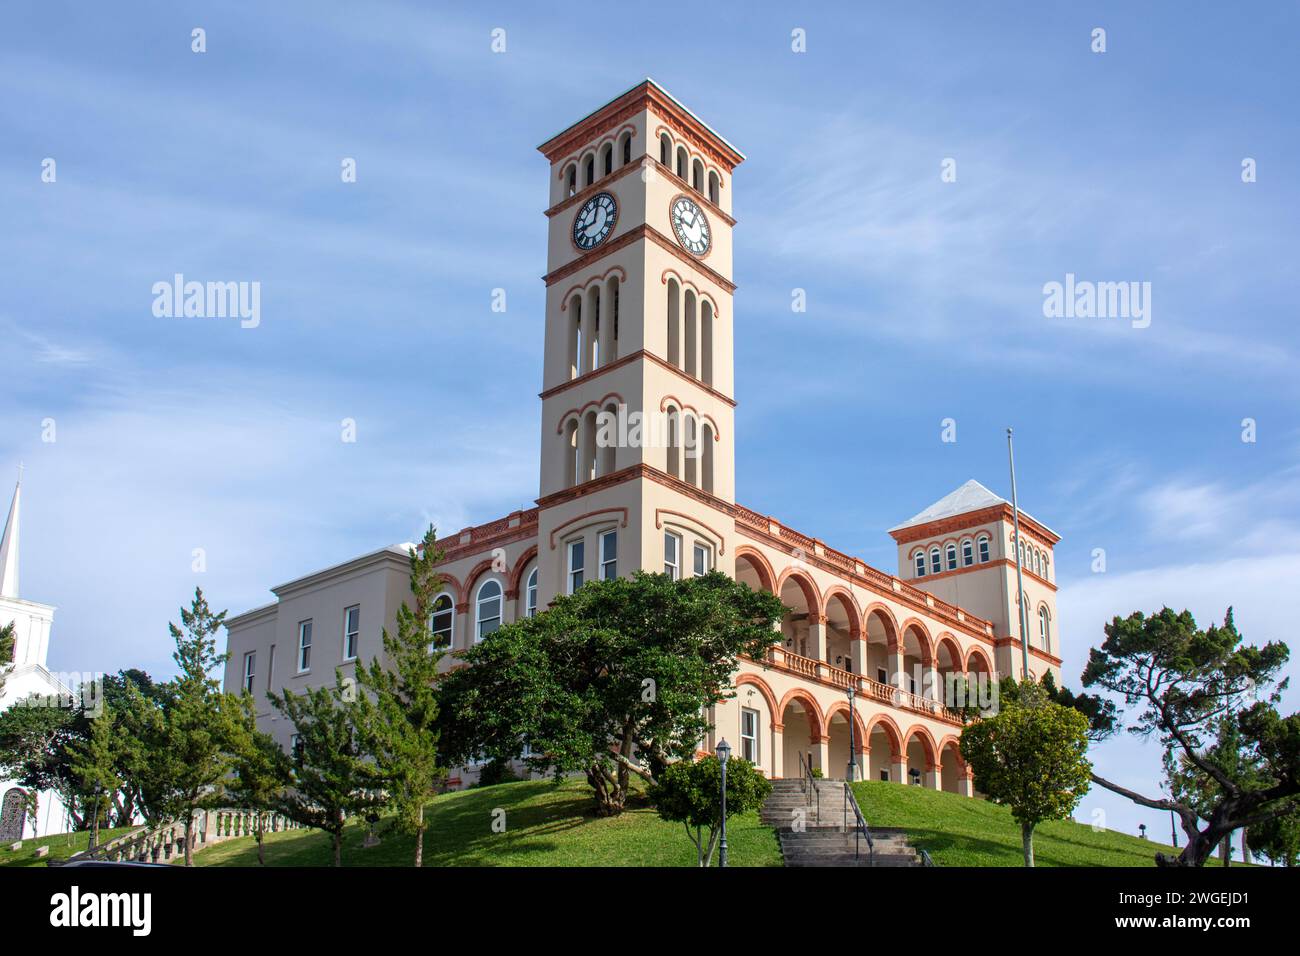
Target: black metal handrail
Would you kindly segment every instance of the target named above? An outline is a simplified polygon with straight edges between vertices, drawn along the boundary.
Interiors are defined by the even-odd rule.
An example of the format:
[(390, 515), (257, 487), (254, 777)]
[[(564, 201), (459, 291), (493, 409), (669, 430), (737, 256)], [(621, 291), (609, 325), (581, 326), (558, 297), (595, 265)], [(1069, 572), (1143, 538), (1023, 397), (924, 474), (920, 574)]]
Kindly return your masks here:
[(922, 848), (919, 851), (923, 867), (937, 867), (937, 865), (932, 859), (926, 850)]
[(844, 789), (845, 796), (844, 827), (847, 832), (848, 826), (848, 808), (852, 808), (854, 816), (855, 848), (855, 860), (860, 859), (860, 848), (861, 840), (865, 837), (869, 850), (869, 865), (874, 867), (874, 841), (866, 821), (858, 805), (850, 785), (846, 782)]
[(806, 759), (804, 753), (799, 752), (801, 788), (806, 796), (806, 803), (810, 806), (816, 804), (816, 816), (820, 821), (820, 794), (816, 784), (816, 778), (813, 773), (812, 761), (810, 755)]

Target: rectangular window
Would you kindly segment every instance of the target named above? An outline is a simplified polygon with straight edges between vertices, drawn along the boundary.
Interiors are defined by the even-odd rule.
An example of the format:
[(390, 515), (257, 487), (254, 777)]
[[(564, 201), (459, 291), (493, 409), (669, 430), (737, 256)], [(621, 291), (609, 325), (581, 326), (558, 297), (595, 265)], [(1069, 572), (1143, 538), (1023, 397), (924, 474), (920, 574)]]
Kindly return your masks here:
[(269, 649), (266, 683), (266, 689), (268, 692), (272, 690), (272, 681), (274, 670), (276, 651), (276, 645), (272, 644)]
[(759, 711), (747, 708), (742, 708), (741, 715), (741, 757), (757, 767), (760, 759), (758, 726), (759, 728)]
[(602, 580), (611, 580), (617, 577), (617, 531), (608, 531), (601, 534), (599, 539), (600, 547), (600, 576)]
[(693, 570), (694, 576), (699, 577), (708, 573), (711, 569), (711, 549), (705, 544), (696, 541), (693, 548)]
[(915, 577), (921, 577), (925, 576), (925, 556), (923, 552), (918, 552), (915, 556)]
[(567, 593), (572, 594), (582, 586), (584, 581), (585, 557), (585, 541), (580, 539), (569, 543), (569, 554), (567, 586)]
[(433, 650), (441, 650), (451, 648), (453, 640), (455, 608), (451, 596), (442, 593), (434, 602), (430, 620), (431, 642)]
[(538, 596), (537, 572), (535, 569), (528, 579), (526, 591), (526, 616), (531, 618), (535, 616), (537, 612)]
[(245, 654), (244, 659), (244, 688), (246, 692), (253, 693), (255, 678), (255, 652), (250, 652)]
[(933, 548), (930, 553), (930, 558), (931, 574), (937, 574), (941, 573), (941, 553), (938, 548)]
[(358, 654), (359, 634), (359, 604), (345, 609), (343, 626), (344, 634), (344, 660), (355, 660)]
[(299, 639), (298, 672), (302, 673), (310, 670), (310, 665), (312, 642), (312, 620), (307, 620), (299, 623)]
[(881, 769), (879, 773), (879, 779), (884, 782), (889, 782), (890, 778), (890, 773), (888, 769)]
[(987, 563), (990, 559), (989, 542), (989, 538), (981, 538), (978, 543), (979, 563)]
[(681, 548), (681, 539), (673, 533), (665, 533), (664, 540), (664, 571), (671, 579), (676, 580), (680, 578)]
[(888, 676), (886, 668), (882, 667), (878, 667), (877, 674), (877, 681), (882, 684), (888, 684)]
[(963, 542), (962, 547), (962, 552), (963, 566), (969, 567), (974, 563), (972, 543), (968, 540)]

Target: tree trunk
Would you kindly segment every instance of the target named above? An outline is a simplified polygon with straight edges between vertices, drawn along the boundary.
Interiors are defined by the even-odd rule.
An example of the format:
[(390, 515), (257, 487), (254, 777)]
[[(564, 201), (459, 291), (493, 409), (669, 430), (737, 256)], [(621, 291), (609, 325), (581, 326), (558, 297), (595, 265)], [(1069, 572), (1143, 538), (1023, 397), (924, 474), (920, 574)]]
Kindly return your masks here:
[(99, 830), (100, 814), (97, 807), (96, 809), (92, 829), (92, 833), (90, 846), (93, 848), (99, 846)]
[[(421, 824), (416, 831), (415, 854), (414, 866), (417, 868), (422, 868), (423, 854), (423, 847), (425, 827)], [(423, 813), (423, 808), (420, 812)]]
[(186, 867), (191, 867), (193, 864), (193, 845), (192, 840), (193, 814), (192, 809), (187, 815), (184, 828), (185, 850), (184, 858)]
[(1225, 867), (1230, 866), (1231, 858), (1231, 833), (1224, 836), (1220, 845), (1221, 865)]
[(341, 867), (341, 830), (337, 830), (333, 832), (333, 867)]
[(1251, 861), (1251, 854), (1248, 843), (1248, 830), (1244, 827), (1241, 832), (1241, 842), (1242, 862), (1248, 865)]
[(265, 865), (264, 850), (264, 835), (263, 816), (261, 812), (257, 813), (257, 833), (258, 855), (259, 865)]
[(1034, 860), (1033, 843), (1033, 826), (1029, 824), (1022, 824), (1022, 840), (1024, 860), (1024, 865), (1031, 868), (1035, 866)]

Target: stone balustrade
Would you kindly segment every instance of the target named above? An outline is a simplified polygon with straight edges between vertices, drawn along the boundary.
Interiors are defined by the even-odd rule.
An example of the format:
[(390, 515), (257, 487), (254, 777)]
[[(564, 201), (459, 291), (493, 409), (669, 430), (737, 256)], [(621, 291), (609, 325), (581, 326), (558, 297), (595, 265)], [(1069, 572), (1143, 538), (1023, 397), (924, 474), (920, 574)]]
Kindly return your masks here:
[[(82, 861), (141, 862), (163, 863), (185, 856), (185, 827), (183, 821), (173, 821), (154, 827), (141, 827), (105, 843), (72, 856), (66, 862)], [(262, 817), (264, 833), (301, 828), (282, 814), (266, 811), (222, 808), (196, 812), (191, 834), (194, 850), (235, 838), (255, 835), (257, 818)], [(51, 861), (51, 865), (62, 865), (62, 861)]]

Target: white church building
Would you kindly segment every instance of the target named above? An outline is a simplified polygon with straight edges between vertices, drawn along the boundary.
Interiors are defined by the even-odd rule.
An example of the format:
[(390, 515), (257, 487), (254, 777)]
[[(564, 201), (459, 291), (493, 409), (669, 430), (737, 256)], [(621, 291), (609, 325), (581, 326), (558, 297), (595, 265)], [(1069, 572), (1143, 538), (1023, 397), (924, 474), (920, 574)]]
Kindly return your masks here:
[[(769, 777), (796, 776), (808, 763), (830, 777), (853, 775), (972, 794), (972, 776), (957, 750), (962, 721), (944, 690), (966, 676), (987, 683), (1004, 676), (1060, 674), (1053, 549), (1060, 536), (1029, 515), (1014, 513), (1010, 503), (973, 480), (888, 531), (897, 546), (897, 569), (882, 571), (737, 499), (735, 408), (742, 397), (734, 374), (733, 343), (744, 327), (733, 311), (733, 175), (744, 154), (658, 84), (646, 79), (550, 138), (538, 148), (546, 160), (546, 311), (539, 318), (539, 478), (535, 506), (443, 535), (445, 586), (430, 622), (431, 644), (455, 654), (589, 581), (645, 570), (683, 577), (715, 569), (779, 596), (787, 608), (779, 644), (762, 660), (741, 660), (734, 695), (710, 708), (709, 750), (723, 737)], [(276, 601), (230, 618), (225, 689), (255, 694), (263, 727), (288, 746), (292, 731), (267, 705), (266, 691), (321, 686), (381, 652), (381, 628), (394, 628), (397, 609), (409, 598), (407, 548), (394, 544), (271, 588)], [(629, 429), (609, 440), (608, 422), (640, 421), (660, 440), (634, 439)], [(475, 767), (454, 774), (453, 782), (472, 783)]]
[[(11, 661), (0, 661), (5, 683), (0, 693), (0, 712), (35, 695), (47, 700), (52, 697), (63, 700), (70, 699), (72, 691), (47, 669), (49, 644), (55, 607), (21, 598), (19, 590), (19, 552), (21, 493), (21, 478), (16, 486), (0, 543), (0, 628), (13, 623), (15, 640)], [(63, 803), (55, 792), (47, 791), (38, 793), (36, 818), (30, 816), (28, 793), (14, 781), (0, 779), (0, 846), (23, 839), (63, 832), (68, 829)]]

